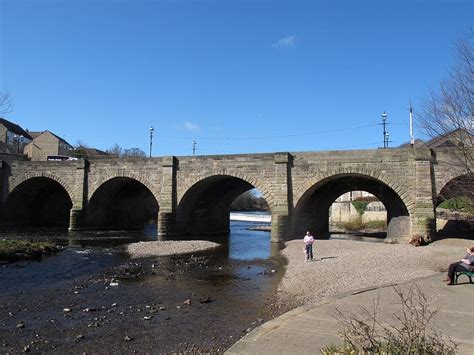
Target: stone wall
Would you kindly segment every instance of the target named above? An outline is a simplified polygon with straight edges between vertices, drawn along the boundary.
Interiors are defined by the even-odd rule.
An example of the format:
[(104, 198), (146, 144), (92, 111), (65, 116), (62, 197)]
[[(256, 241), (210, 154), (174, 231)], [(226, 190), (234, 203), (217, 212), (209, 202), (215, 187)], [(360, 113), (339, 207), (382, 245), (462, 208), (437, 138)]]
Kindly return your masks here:
[[(113, 182), (115, 178), (128, 178), (139, 182), (149, 190), (159, 206), (158, 228), (161, 235), (188, 233), (196, 227), (210, 233), (224, 231), (228, 225), (228, 210), (232, 198), (253, 187), (257, 188), (266, 200), (272, 212), (272, 241), (282, 241), (300, 236), (298, 228), (313, 227), (322, 231), (328, 231), (329, 207), (336, 198), (347, 191), (362, 190), (373, 194), (379, 198), (387, 208), (388, 234), (392, 239), (409, 238), (413, 233), (428, 234), (434, 230), (434, 201), (442, 186), (462, 172), (438, 161), (452, 159), (452, 151), (436, 151), (436, 158), (428, 148), (409, 148), (400, 149), (256, 154), (145, 158), (110, 159), (70, 162), (11, 162), (11, 175), (4, 179), (5, 196), (21, 183), (36, 176), (47, 177), (58, 182), (68, 193), (72, 201), (71, 218), (71, 228), (79, 228), (87, 212), (87, 206), (98, 189)], [(182, 228), (185, 223), (196, 223), (185, 230)]]

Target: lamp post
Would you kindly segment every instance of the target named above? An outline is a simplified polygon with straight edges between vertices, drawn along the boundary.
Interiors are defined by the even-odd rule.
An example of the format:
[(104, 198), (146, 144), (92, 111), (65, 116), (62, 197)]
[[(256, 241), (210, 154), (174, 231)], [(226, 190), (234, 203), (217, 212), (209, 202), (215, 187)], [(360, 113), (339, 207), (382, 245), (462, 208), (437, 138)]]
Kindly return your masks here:
[(383, 129), (383, 140), (384, 148), (385, 150), (388, 146), (388, 142), (387, 138), (388, 132), (386, 131), (386, 127), (387, 115), (385, 111), (382, 113)]
[(150, 135), (150, 141), (149, 156), (151, 159), (152, 153), (152, 142), (154, 133), (154, 129), (152, 125), (149, 129)]
[(196, 147), (197, 144), (195, 140), (193, 140), (192, 145), (192, 149), (193, 155), (195, 155)]

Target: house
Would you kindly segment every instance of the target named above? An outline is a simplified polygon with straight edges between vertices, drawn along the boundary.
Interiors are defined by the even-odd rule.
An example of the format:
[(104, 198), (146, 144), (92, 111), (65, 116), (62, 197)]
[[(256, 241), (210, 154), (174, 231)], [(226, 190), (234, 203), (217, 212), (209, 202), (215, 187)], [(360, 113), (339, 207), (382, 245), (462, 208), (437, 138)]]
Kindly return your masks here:
[(461, 146), (470, 147), (474, 147), (474, 136), (467, 130), (462, 128), (458, 128), (445, 134), (435, 137), (422, 146), (430, 148), (445, 147), (463, 147)]
[(59, 155), (68, 156), (72, 156), (74, 149), (72, 145), (62, 138), (47, 130), (40, 132), (29, 132), (32, 138), (32, 141), (24, 147), (24, 153), (30, 160), (35, 161), (46, 161), (48, 156), (55, 156)]
[(3, 118), (0, 118), (0, 153), (6, 154), (17, 155), (21, 155), (23, 151), (24, 146), (32, 141), (32, 138), (30, 134), (18, 125), (7, 120)]

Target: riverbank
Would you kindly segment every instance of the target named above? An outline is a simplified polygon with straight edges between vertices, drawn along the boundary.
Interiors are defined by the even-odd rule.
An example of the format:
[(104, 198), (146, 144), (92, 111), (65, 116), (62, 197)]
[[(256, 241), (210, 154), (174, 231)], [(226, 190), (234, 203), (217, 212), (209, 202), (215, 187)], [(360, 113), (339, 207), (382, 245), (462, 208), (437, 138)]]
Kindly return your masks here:
[(47, 242), (42, 242), (36, 241), (36, 242), (21, 240), (14, 240), (2, 239), (0, 242), (0, 262), (11, 262), (21, 260), (40, 259), (44, 255), (50, 255), (56, 253), (58, 250), (56, 246), (51, 243)]
[(398, 283), (446, 271), (449, 264), (463, 257), (466, 249), (473, 241), (462, 239), (446, 239), (435, 242), (423, 247), (414, 247), (409, 244), (391, 244), (368, 242), (357, 242), (346, 240), (317, 240), (314, 245), (314, 251), (315, 261), (304, 263), (303, 244), (300, 240), (287, 242), (282, 254), (288, 261), (287, 268), (277, 291), (279, 301), (284, 304), (289, 304), (293, 307), (308, 303), (314, 303), (328, 297), (335, 296), (360, 289), (374, 287), (392, 283)]

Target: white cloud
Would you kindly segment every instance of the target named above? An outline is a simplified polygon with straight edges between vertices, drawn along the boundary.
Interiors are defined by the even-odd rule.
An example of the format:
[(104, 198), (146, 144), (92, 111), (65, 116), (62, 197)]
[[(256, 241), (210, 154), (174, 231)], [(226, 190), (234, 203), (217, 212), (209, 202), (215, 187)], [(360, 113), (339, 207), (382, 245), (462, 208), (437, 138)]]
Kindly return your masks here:
[(199, 125), (195, 123), (189, 121), (186, 121), (177, 128), (182, 129), (194, 132), (199, 132), (201, 129)]
[(296, 38), (294, 35), (288, 35), (281, 38), (276, 42), (272, 45), (275, 48), (287, 48), (295, 46)]

